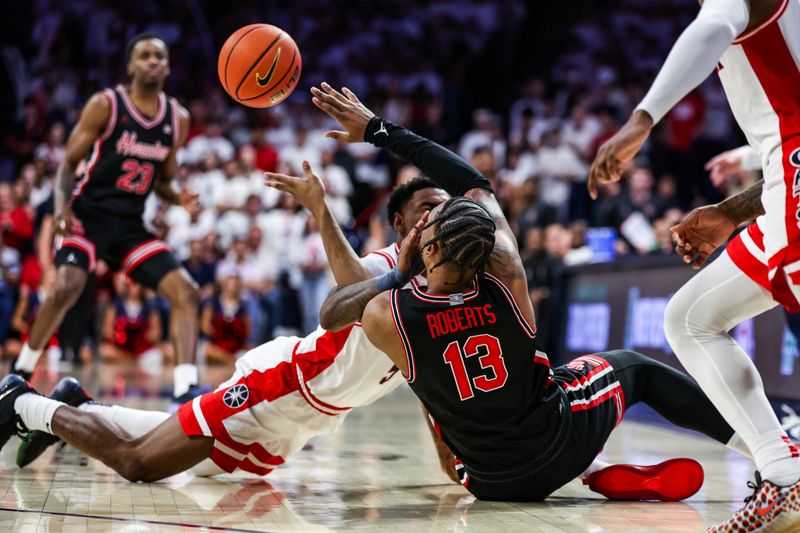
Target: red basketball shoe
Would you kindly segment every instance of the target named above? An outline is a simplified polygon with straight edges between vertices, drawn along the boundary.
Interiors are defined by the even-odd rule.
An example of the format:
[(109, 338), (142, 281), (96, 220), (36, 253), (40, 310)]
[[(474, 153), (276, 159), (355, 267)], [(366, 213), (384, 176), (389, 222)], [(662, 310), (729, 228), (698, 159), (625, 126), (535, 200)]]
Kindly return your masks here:
[(676, 458), (651, 466), (641, 466), (625, 464), (612, 465), (589, 475), (583, 482), (593, 491), (603, 495), (610, 499), (623, 500), (642, 500), (679, 501), (694, 495), (700, 488), (704, 480), (704, 472), (702, 467), (696, 460), (685, 458)]
[(795, 533), (800, 531), (800, 482), (784, 487), (778, 486), (767, 480), (762, 480), (759, 472), (755, 472), (756, 483), (748, 482), (748, 486), (754, 489), (754, 494), (745, 499), (745, 506), (738, 510), (730, 520), (708, 529), (708, 533), (726, 533), (730, 532), (743, 533), (755, 532), (764, 533)]

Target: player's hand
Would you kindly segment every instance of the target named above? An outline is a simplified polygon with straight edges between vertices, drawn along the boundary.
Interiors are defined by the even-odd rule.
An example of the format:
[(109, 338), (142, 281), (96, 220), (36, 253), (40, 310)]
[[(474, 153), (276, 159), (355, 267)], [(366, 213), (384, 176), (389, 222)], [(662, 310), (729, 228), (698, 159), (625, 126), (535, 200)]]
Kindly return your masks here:
[(449, 453), (443, 453), (439, 455), (440, 466), (442, 470), (450, 479), (456, 483), (460, 483), (456, 470), (455, 465), (455, 456), (447, 450)]
[(325, 112), (339, 123), (346, 131), (335, 130), (326, 132), (325, 137), (341, 140), (350, 143), (364, 142), (366, 129), (369, 122), (375, 115), (359, 101), (355, 94), (345, 87), (341, 94), (328, 84), (323, 82), (321, 88), (311, 87), (312, 99), (313, 104)]
[(68, 206), (64, 206), (60, 212), (54, 214), (53, 223), (55, 231), (58, 235), (67, 236), (73, 234), (76, 229), (80, 224), (74, 216), (72, 209)]
[(695, 269), (699, 269), (716, 249), (725, 242), (736, 228), (736, 224), (715, 205), (711, 205), (695, 209), (688, 214), (683, 221), (671, 228), (676, 253), (682, 256), (685, 263), (689, 264)]
[(715, 187), (722, 185), (728, 177), (742, 171), (743, 158), (739, 150), (733, 149), (719, 154), (707, 162), (704, 167), (706, 171), (709, 171), (709, 176), (710, 180)]
[(312, 170), (308, 161), (303, 161), (302, 167), (306, 177), (296, 177), (275, 173), (265, 172), (265, 183), (267, 186), (288, 194), (292, 195), (299, 204), (313, 212), (320, 207), (324, 205), (325, 189), (323, 182)]
[[(422, 230), (428, 220), (429, 215), (429, 211), (426, 211), (403, 240), (400, 246), (400, 250), (397, 265), (398, 270), (405, 273), (410, 272), (412, 269), (423, 268), (419, 261), (419, 249)], [(412, 272), (412, 277), (417, 273)]]
[(649, 136), (653, 123), (652, 119), (646, 112), (638, 111), (633, 113), (625, 125), (613, 136), (601, 145), (590, 168), (588, 182), (588, 189), (592, 199), (597, 199), (598, 194), (597, 190), (598, 184), (617, 181), (621, 178), (621, 165), (633, 159)]

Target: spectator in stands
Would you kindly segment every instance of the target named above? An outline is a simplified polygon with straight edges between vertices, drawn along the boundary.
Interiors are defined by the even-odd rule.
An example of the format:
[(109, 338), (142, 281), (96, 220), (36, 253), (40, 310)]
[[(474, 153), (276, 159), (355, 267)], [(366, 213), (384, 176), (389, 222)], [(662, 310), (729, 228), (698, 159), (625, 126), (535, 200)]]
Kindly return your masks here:
[(242, 297), (242, 282), (235, 269), (225, 265), (219, 272), (219, 291), (205, 301), (201, 314), (201, 329), (208, 341), (204, 347), (205, 362), (213, 364), (233, 364), (238, 357), (242, 355), (247, 346), (250, 335), (250, 322), (246, 307)]

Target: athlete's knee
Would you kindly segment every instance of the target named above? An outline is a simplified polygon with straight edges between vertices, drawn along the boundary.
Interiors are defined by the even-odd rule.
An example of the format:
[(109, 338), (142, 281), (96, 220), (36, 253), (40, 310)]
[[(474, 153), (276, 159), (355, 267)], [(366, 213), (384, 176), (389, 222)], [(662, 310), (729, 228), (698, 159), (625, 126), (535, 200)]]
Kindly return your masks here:
[(664, 317), (664, 329), (666, 338), (674, 350), (676, 345), (689, 338), (712, 332), (712, 329), (703, 314), (699, 312), (696, 299), (692, 297), (691, 291), (684, 287), (672, 297), (665, 308)]
[(120, 451), (124, 452), (118, 458), (116, 464), (110, 466), (121, 476), (128, 481), (133, 482), (150, 482), (157, 481), (164, 477), (152, 469), (145, 460), (144, 455), (137, 444), (138, 440), (131, 439), (127, 441)]
[(187, 309), (197, 309), (200, 304), (200, 293), (198, 287), (190, 281), (181, 277), (176, 279), (171, 291), (167, 296), (172, 306), (176, 308)]
[(75, 304), (79, 298), (83, 290), (84, 286), (83, 280), (59, 280), (56, 285), (50, 297), (56, 306), (60, 309), (68, 308)]

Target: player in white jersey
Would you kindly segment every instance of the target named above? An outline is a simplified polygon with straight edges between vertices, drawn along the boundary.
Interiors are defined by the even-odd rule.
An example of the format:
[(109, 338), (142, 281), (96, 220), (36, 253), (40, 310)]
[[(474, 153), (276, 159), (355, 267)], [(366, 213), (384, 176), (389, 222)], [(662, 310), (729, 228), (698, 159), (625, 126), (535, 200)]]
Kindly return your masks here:
[(717, 205), (696, 210), (673, 230), (678, 249), (686, 261), (698, 268), (738, 224), (757, 214), (764, 215), (732, 241), (724, 253), (677, 292), (670, 302), (665, 315), (665, 330), (669, 343), (680, 360), (751, 451), (757, 468), (755, 495), (729, 520), (712, 531), (798, 531), (800, 527), (800, 450), (791, 443), (766, 398), (760, 376), (747, 355), (727, 333), (735, 324), (781, 304), (794, 311), (800, 307), (800, 84), (800, 0), (705, 0), (695, 21), (680, 35), (652, 86), (623, 128), (601, 147), (589, 173), (589, 190), (596, 197), (598, 183), (619, 180), (621, 165), (635, 157), (656, 122), (716, 68), (734, 114), (750, 145), (758, 152), (764, 173), (763, 193), (758, 186)]

